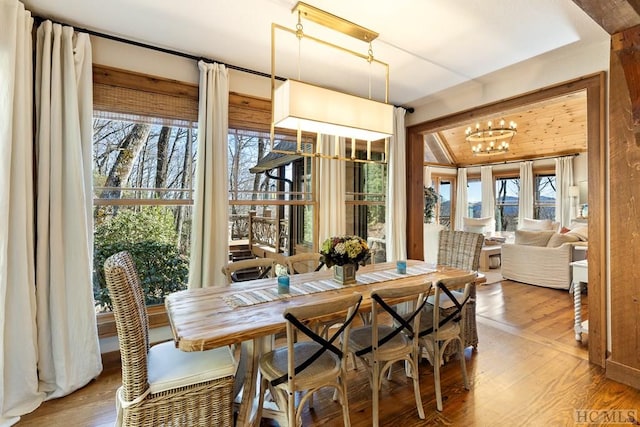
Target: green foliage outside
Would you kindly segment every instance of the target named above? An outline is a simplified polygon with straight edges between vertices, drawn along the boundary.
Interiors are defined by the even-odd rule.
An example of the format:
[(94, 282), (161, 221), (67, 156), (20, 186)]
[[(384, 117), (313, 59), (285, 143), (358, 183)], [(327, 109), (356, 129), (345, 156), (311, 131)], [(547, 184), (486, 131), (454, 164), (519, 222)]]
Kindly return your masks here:
[(188, 275), (188, 258), (181, 254), (176, 246), (177, 237), (175, 232), (172, 213), (167, 208), (157, 207), (146, 207), (137, 211), (120, 209), (116, 215), (104, 220), (95, 226), (94, 241), (94, 297), (99, 308), (111, 310), (112, 306), (105, 280), (103, 266), (106, 259), (113, 254), (125, 250), (130, 252), (135, 263), (146, 298), (146, 305), (162, 304), (166, 294), (187, 288)]
[(435, 216), (435, 210), (439, 197), (437, 193), (433, 187), (424, 187), (424, 223), (431, 223)]

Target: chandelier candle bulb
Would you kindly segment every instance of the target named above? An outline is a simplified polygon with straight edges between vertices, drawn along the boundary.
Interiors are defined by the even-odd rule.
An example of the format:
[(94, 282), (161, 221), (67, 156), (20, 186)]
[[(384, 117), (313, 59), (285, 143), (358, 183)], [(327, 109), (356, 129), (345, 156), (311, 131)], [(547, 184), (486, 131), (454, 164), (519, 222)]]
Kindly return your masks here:
[(493, 128), (493, 121), (489, 120), (485, 128), (481, 128), (479, 122), (476, 123), (474, 131), (470, 126), (465, 129), (465, 139), (470, 145), (473, 155), (489, 155), (508, 152), (510, 143), (517, 131), (517, 126), (514, 121), (510, 121), (508, 127), (505, 126), (507, 121), (500, 119), (498, 128)]

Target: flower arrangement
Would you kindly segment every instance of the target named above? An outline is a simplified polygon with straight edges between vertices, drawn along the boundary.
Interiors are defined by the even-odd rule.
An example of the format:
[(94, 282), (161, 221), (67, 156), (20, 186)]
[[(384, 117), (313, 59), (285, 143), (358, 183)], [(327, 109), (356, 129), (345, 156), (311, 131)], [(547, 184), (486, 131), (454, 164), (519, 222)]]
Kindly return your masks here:
[(336, 236), (328, 238), (324, 241), (321, 247), (320, 252), (322, 256), (322, 262), (329, 268), (335, 265), (341, 266), (347, 264), (359, 264), (364, 265), (369, 256), (369, 248), (365, 240), (358, 236)]

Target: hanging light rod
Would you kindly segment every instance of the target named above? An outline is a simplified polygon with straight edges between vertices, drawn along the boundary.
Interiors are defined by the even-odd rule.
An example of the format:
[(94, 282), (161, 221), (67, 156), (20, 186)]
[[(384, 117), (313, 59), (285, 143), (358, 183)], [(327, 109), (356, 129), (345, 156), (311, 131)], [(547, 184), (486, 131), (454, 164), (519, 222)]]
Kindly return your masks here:
[(304, 18), (321, 25), (363, 41), (368, 43), (376, 39), (380, 35), (376, 32), (368, 29), (332, 14), (302, 2), (299, 2), (293, 7), (292, 12), (300, 12)]

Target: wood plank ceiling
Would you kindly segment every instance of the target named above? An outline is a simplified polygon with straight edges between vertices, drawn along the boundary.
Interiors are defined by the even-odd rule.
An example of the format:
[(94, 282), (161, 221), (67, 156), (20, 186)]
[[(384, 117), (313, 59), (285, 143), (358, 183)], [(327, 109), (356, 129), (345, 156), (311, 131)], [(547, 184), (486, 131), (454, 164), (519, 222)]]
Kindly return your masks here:
[[(485, 117), (477, 117), (472, 123), (461, 123), (457, 126), (439, 130), (437, 132), (425, 135), (425, 162), (432, 164), (445, 164), (447, 156), (450, 163), (459, 166), (469, 166), (557, 156), (573, 154), (587, 151), (587, 104), (586, 91), (579, 91), (555, 98)], [(469, 126), (474, 127), (478, 121), (483, 127), (489, 119), (495, 123), (501, 120), (516, 122), (518, 131), (511, 142), (509, 152), (480, 156), (473, 156), (470, 144), (465, 139), (465, 131)], [(441, 153), (435, 146), (436, 141), (440, 143)], [(433, 150), (433, 156), (428, 155)]]

